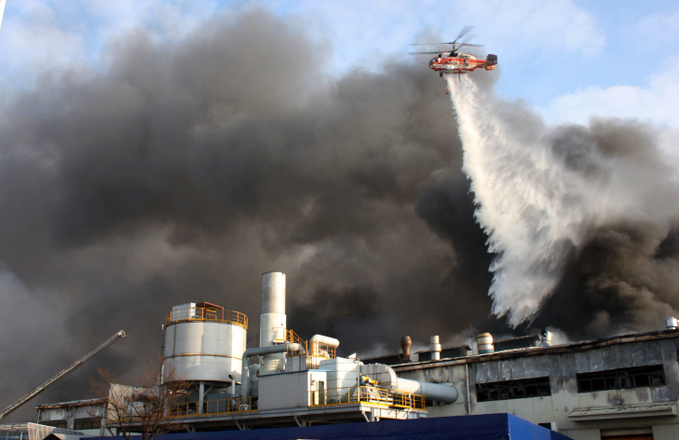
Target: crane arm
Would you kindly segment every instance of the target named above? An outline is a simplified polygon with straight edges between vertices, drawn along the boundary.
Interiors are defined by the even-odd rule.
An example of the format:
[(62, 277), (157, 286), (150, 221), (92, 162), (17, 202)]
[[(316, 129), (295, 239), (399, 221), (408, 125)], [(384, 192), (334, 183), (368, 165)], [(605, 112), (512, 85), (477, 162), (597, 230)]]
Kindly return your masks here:
[(121, 330), (100, 345), (51, 378), (23, 397), (0, 412), (0, 419), (2, 419), (10, 413), (40, 393), (57, 381), (70, 373), (74, 370), (88, 361), (100, 352), (104, 350), (120, 339), (126, 337), (125, 331)]

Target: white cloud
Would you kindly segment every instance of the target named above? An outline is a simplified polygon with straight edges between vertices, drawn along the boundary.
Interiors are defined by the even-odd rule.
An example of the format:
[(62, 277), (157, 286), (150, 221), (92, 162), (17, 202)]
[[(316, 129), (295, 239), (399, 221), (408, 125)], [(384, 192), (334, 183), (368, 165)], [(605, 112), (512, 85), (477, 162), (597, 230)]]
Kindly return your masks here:
[(602, 32), (596, 28), (593, 17), (571, 1), (565, 0), (554, 1), (536, 0), (513, 2), (497, 0), (493, 1), (462, 3), (464, 17), (474, 22), (482, 24), (484, 36), (488, 35), (502, 52), (528, 54), (534, 53), (553, 54), (566, 54), (577, 53), (586, 56), (592, 56), (598, 54), (606, 44), (606, 39)]
[(2, 55), (0, 59), (0, 78), (5, 91), (17, 87), (21, 88), (33, 86), (33, 80), (41, 74), (53, 70), (60, 70), (71, 67), (75, 67), (84, 62), (85, 53), (85, 42), (81, 35), (64, 31), (56, 27), (40, 23), (25, 23), (5, 20), (2, 27), (3, 37), (0, 41), (2, 45)]
[(679, 10), (669, 13), (665, 13), (651, 14), (640, 18), (635, 25), (633, 30), (636, 40), (644, 46), (663, 46), (669, 42), (676, 42), (679, 35)]
[(568, 94), (559, 97), (551, 101), (547, 109), (542, 112), (549, 123), (586, 123), (592, 117), (609, 117), (632, 118), (650, 122), (663, 126), (679, 127), (679, 112), (677, 112), (677, 102), (679, 102), (679, 56), (675, 56), (664, 63), (660, 73), (649, 76), (647, 86), (622, 85), (606, 88), (590, 87)]
[(101, 48), (109, 41), (140, 27), (147, 29), (160, 39), (178, 39), (200, 26), (203, 21), (216, 14), (218, 3), (214, 0), (175, 1), (155, 0), (124, 0), (112, 2), (107, 0), (77, 0), (66, 2), (51, 0), (18, 0), (7, 5), (0, 35), (0, 87), (6, 91), (18, 88), (31, 87), (37, 77), (46, 72), (73, 68), (80, 69), (85, 65), (96, 67), (99, 62)]

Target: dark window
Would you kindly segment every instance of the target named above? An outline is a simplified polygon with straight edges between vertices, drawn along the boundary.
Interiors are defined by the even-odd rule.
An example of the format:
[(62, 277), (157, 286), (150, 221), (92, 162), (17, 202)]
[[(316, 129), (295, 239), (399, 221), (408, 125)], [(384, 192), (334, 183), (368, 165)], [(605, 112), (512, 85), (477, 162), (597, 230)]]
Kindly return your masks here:
[(67, 421), (65, 420), (57, 420), (53, 421), (41, 422), (41, 424), (52, 427), (66, 429), (67, 427)]
[(579, 393), (600, 391), (612, 389), (624, 389), (642, 387), (662, 386), (666, 384), (663, 365), (648, 366), (636, 367), (577, 374), (578, 391)]
[(488, 401), (503, 400), (523, 398), (547, 396), (551, 395), (551, 389), (549, 377), (536, 378), (477, 384), (476, 385), (477, 401), (481, 402)]
[(78, 430), (97, 429), (101, 427), (101, 420), (97, 418), (92, 418), (90, 419), (76, 419), (74, 422), (74, 430)]
[(553, 431), (557, 431), (555, 422), (541, 422), (537, 425), (542, 427)]

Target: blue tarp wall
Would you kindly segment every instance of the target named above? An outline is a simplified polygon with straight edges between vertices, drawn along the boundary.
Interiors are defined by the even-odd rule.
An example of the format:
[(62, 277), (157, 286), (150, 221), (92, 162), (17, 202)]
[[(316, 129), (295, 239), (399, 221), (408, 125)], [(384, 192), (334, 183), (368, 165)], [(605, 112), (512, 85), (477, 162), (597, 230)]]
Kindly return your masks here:
[[(282, 440), (305, 439), (343, 439), (364, 440), (371, 439), (390, 440), (562, 440), (568, 440), (569, 438), (510, 414), (509, 413), (417, 419), (411, 420), (384, 420), (377, 422), (351, 423), (302, 427), (223, 431), (173, 434), (168, 434), (156, 437), (156, 440)], [(101, 440), (111, 440), (111, 437), (95, 437)]]

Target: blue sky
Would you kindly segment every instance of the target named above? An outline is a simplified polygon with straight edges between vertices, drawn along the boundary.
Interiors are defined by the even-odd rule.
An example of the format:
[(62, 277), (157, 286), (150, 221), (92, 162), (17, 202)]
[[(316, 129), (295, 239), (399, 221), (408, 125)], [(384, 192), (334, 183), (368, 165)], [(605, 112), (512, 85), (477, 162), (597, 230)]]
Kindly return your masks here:
[[(475, 42), (486, 45), (479, 51), (498, 54), (501, 69), (496, 89), (505, 98), (522, 100), (535, 107), (547, 121), (585, 123), (590, 115), (634, 117), (676, 127), (679, 123), (675, 104), (679, 97), (679, 3), (671, 1), (572, 1), (568, 0), (482, 1), (321, 1), (307, 0), (285, 1), (153, 0), (125, 0), (113, 2), (100, 0), (8, 0), (0, 35), (0, 86), (7, 92), (30, 86), (35, 77), (46, 72), (67, 67), (96, 67), (101, 60), (102, 49), (114, 39), (140, 26), (153, 30), (158, 39), (171, 42), (201, 25), (205, 20), (237, 14), (241, 8), (262, 6), (281, 16), (300, 21), (309, 35), (316, 39), (328, 53), (328, 70), (340, 75), (354, 68), (381, 69), (386, 59), (407, 57), (408, 43), (433, 39), (451, 40), (466, 25), (474, 25)], [(427, 59), (415, 59), (411, 62), (421, 62), (424, 69)]]

